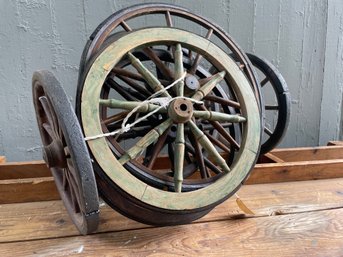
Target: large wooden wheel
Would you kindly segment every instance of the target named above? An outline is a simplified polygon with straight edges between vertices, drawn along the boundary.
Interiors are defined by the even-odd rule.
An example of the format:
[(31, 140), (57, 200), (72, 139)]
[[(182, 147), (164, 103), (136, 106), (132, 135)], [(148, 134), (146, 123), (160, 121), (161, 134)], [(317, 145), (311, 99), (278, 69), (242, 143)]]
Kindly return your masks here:
[(285, 80), (282, 75), (272, 63), (261, 57), (251, 54), (247, 54), (250, 60), (259, 74), (258, 74), (261, 79), (259, 83), (264, 100), (265, 118), (261, 149), (261, 154), (265, 154), (275, 148), (280, 143), (284, 136), (288, 126), (290, 117), (290, 110), (291, 106), (290, 101), (290, 94)]
[[(80, 63), (78, 87), (76, 101), (80, 100), (80, 92), (83, 86), (82, 83), (83, 72), (87, 66), (87, 62), (93, 57), (112, 33), (126, 33), (146, 27), (170, 27), (179, 28), (185, 30), (189, 30), (207, 39), (220, 47), (228, 54), (232, 54), (240, 67), (247, 77), (254, 91), (260, 110), (262, 119), (264, 110), (262, 107), (263, 103), (261, 96), (260, 88), (252, 65), (249, 59), (245, 54), (229, 35), (218, 25), (206, 18), (193, 13), (185, 8), (169, 4), (153, 3), (144, 3), (125, 8), (111, 15), (98, 26), (91, 35), (83, 51)], [(202, 55), (190, 52), (189, 55), (194, 57), (193, 65), (189, 71), (193, 75), (197, 69), (197, 66), (201, 63)], [(165, 77), (171, 79), (167, 71), (158, 64), (158, 68)], [(155, 58), (152, 52), (146, 49), (148, 56)]]
[[(98, 177), (98, 188), (105, 200), (114, 208), (133, 219), (150, 224), (159, 225), (181, 224), (189, 222), (202, 216), (237, 190), (249, 173), (255, 163), (259, 151), (261, 128), (261, 123), (257, 101), (247, 79), (237, 63), (209, 40), (189, 32), (172, 28), (149, 28), (128, 33), (102, 49), (88, 64), (79, 92), (81, 101), (77, 108)], [(203, 56), (202, 67), (215, 67), (214, 73), (209, 77), (202, 80), (190, 68), (184, 67), (183, 48), (196, 55)], [(141, 156), (162, 157), (168, 152), (162, 149), (167, 145), (173, 145), (171, 167), (161, 170), (145, 163)], [(149, 64), (136, 53), (163, 51), (171, 49), (173, 63), (162, 61), (146, 54), (151, 60)], [(220, 153), (219, 144), (236, 146), (239, 150), (232, 163), (228, 164)], [(239, 142), (235, 142), (225, 124), (238, 124), (241, 128), (242, 134)], [(193, 174), (189, 178), (184, 176), (184, 166), (193, 162), (199, 166), (198, 174)], [(161, 187), (142, 178), (140, 174), (159, 178), (165, 186)], [(231, 93), (232, 99), (221, 98), (216, 91), (216, 85)], [(233, 115), (213, 110), (224, 107), (236, 108)], [(161, 69), (170, 74), (171, 80), (167, 82), (159, 77)], [(213, 131), (220, 134), (222, 141), (210, 136)], [(131, 64), (124, 67), (117, 65), (128, 60)], [(124, 91), (128, 97), (136, 97), (135, 101), (126, 99)], [(176, 129), (174, 138), (170, 136), (172, 128)], [(118, 134), (102, 136), (113, 131)], [(128, 128), (122, 124), (136, 124)], [(126, 116), (135, 108), (134, 115)], [(149, 102), (141, 103), (148, 99), (156, 99)], [(128, 136), (135, 130), (135, 137)], [(188, 89), (195, 83), (193, 91)], [(173, 87), (162, 91), (168, 85)], [(146, 153), (151, 145), (150, 154)], [(148, 113), (149, 117), (141, 118)], [(167, 105), (161, 108), (163, 102)]]
[(93, 232), (98, 226), (99, 207), (98, 194), (94, 175), (88, 152), (85, 143), (78, 121), (71, 105), (63, 89), (52, 73), (45, 71), (38, 71), (33, 74), (32, 82), (33, 98), (37, 121), (43, 145), (43, 157), (46, 163), (53, 175), (58, 190), (66, 208), (72, 220), (82, 235)]

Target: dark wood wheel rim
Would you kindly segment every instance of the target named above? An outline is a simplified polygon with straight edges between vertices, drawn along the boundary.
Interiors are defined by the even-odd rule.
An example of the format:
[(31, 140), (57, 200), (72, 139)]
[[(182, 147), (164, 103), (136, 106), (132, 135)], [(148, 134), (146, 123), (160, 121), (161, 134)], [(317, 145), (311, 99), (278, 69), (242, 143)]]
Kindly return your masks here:
[[(287, 130), (290, 118), (291, 106), (291, 99), (287, 84), (284, 78), (274, 65), (264, 58), (258, 56), (253, 54), (247, 53), (247, 55), (254, 66), (254, 67), (262, 72), (271, 85), (276, 98), (279, 109), (278, 110), (278, 116), (276, 125), (274, 130), (271, 134), (266, 141), (262, 142), (260, 154), (264, 154), (269, 152), (273, 149), (281, 142), (284, 137)], [(261, 84), (264, 79), (262, 78)], [(261, 88), (263, 86), (260, 84)]]
[[(53, 74), (47, 71), (37, 71), (33, 74), (32, 85), (33, 99), (38, 126), (44, 148), (47, 147), (52, 141), (59, 140), (63, 143), (63, 147), (68, 150), (69, 156), (65, 157), (66, 164), (49, 165), (55, 181), (58, 190), (71, 219), (82, 234), (89, 234), (97, 229), (99, 217), (99, 202), (95, 179), (92, 167), (87, 150), (78, 121), (73, 111), (71, 104), (67, 98), (63, 89), (53, 75)], [(59, 133), (53, 133), (56, 137), (52, 138), (44, 127), (48, 116), (52, 117), (53, 123), (48, 124), (54, 132)], [(41, 106), (43, 98), (46, 104), (45, 109)], [(56, 153), (52, 152), (52, 157)]]

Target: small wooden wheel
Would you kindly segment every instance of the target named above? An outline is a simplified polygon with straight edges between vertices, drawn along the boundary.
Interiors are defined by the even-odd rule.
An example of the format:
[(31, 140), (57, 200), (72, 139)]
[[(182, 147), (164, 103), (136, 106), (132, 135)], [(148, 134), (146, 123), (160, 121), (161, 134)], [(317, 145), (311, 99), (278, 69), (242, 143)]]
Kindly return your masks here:
[(32, 81), (33, 99), (39, 129), (43, 145), (43, 157), (47, 165), (53, 174), (58, 191), (71, 218), (81, 234), (87, 234), (93, 232), (98, 226), (99, 207), (98, 194), (94, 175), (88, 152), (86, 146), (78, 121), (74, 113), (71, 105), (63, 89), (52, 73), (45, 71), (36, 71), (33, 75)]
[(260, 82), (261, 91), (265, 102), (264, 106), (266, 119), (264, 125), (261, 149), (261, 154), (265, 154), (275, 148), (281, 141), (284, 136), (288, 126), (290, 117), (290, 94), (285, 80), (275, 66), (265, 59), (252, 54), (246, 54), (258, 72), (262, 75), (262, 79)]
[[(90, 64), (86, 71), (80, 92), (81, 100), (77, 110), (91, 152), (98, 177), (98, 189), (108, 203), (114, 208), (126, 215), (141, 222), (156, 225), (166, 225), (187, 223), (202, 216), (234, 193), (241, 185), (255, 163), (259, 151), (261, 128), (261, 123), (257, 102), (248, 80), (235, 62), (218, 47), (206, 39), (189, 32), (172, 28), (150, 28), (131, 32), (121, 37), (113, 43), (99, 51)], [(173, 142), (174, 156), (169, 156), (173, 161), (167, 171), (147, 167), (140, 156), (152, 144), (163, 146), (170, 135), (169, 131), (175, 125), (176, 135)], [(204, 67), (216, 67), (216, 73), (202, 81), (183, 65), (183, 48), (203, 56)], [(225, 140), (224, 144), (237, 144), (239, 150), (232, 164), (228, 164), (220, 153), (218, 142), (210, 138), (203, 125), (208, 125), (210, 130), (216, 130)], [(173, 65), (167, 65), (160, 59), (152, 58), (149, 66), (135, 54), (148, 48), (153, 51), (157, 49), (173, 49)], [(203, 177), (199, 168), (200, 175), (184, 179), (184, 161), (188, 158), (192, 162), (202, 162), (207, 174)], [(172, 175), (172, 180), (162, 178), (168, 186), (161, 188), (148, 183), (137, 174), (155, 174), (160, 172)], [(242, 138), (236, 143), (224, 126), (225, 123), (236, 123), (241, 126)], [(222, 106), (236, 106), (236, 115), (230, 115), (206, 108), (218, 104)], [(157, 63), (162, 64), (165, 70), (170, 72), (173, 83), (163, 81), (156, 72)], [(147, 131), (139, 136), (120, 141), (120, 137), (131, 130), (140, 129), (147, 127)], [(219, 98), (215, 93), (218, 83), (225, 90), (233, 92), (232, 99)], [(121, 92), (144, 97), (135, 101), (129, 100), (117, 93)], [(120, 70), (116, 65), (126, 59), (130, 61), (130, 65)], [(183, 191), (184, 185), (193, 184), (204, 186)], [(117, 132), (117, 128), (123, 128), (123, 123), (126, 119), (129, 124), (135, 124)], [(159, 157), (163, 157), (163, 149), (158, 149), (157, 153)], [(111, 133), (114, 129), (115, 134), (104, 137), (103, 133)], [(136, 108), (135, 116), (126, 115)], [(158, 107), (164, 101), (168, 101), (165, 107)], [(141, 102), (153, 98), (155, 102)], [(187, 147), (192, 156), (187, 157)], [(168, 85), (174, 87), (162, 91)], [(185, 88), (191, 89), (189, 94)], [(136, 78), (133, 84), (132, 77)]]

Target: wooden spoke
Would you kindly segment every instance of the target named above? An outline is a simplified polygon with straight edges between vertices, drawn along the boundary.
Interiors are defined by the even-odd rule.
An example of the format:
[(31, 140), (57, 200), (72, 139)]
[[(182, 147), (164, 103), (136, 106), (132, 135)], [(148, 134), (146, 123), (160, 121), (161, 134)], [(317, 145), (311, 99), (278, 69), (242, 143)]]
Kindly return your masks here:
[(206, 178), (210, 176), (207, 175), (209, 174), (207, 169), (205, 165), (204, 156), (203, 156), (201, 147), (196, 139), (192, 133), (189, 133), (189, 138), (194, 148), (195, 153), (194, 154), (197, 161), (197, 163), (199, 167), (200, 174), (202, 178)]
[[(118, 109), (132, 110), (142, 104), (142, 102), (136, 101), (125, 101), (114, 99), (100, 99), (99, 102), (100, 104), (109, 108)], [(154, 104), (148, 103), (146, 103), (137, 109), (137, 112), (150, 112), (155, 110), (160, 107), (159, 106)], [(165, 111), (163, 112), (166, 112), (166, 109), (164, 109)]]
[(207, 120), (223, 122), (242, 123), (246, 122), (246, 118), (243, 117), (239, 115), (233, 115), (224, 113), (209, 111), (196, 111), (196, 109), (193, 113), (193, 114), (195, 118), (199, 118)]
[(47, 132), (51, 139), (55, 139), (56, 137), (55, 133), (54, 133), (52, 128), (50, 124), (48, 123), (43, 123), (42, 126), (46, 132)]
[(128, 32), (133, 30), (131, 28), (123, 19), (123, 22), (122, 20), (120, 24), (124, 30)]
[(136, 145), (131, 148), (119, 159), (119, 163), (123, 165), (129, 161), (134, 159), (151, 144), (155, 141), (171, 126), (173, 122), (171, 119), (168, 119), (153, 129), (149, 131), (146, 135), (137, 142)]
[(168, 134), (169, 130), (166, 130), (163, 134), (157, 141), (155, 145), (149, 161), (147, 165), (148, 168), (151, 169), (152, 169), (157, 159), (158, 155), (161, 151), (166, 141)]
[(145, 80), (143, 76), (137, 73), (132, 72), (124, 69), (116, 67), (112, 69), (111, 74), (111, 75), (115, 75), (122, 76), (136, 80), (143, 82), (145, 82)]
[(201, 87), (198, 90), (192, 97), (192, 99), (197, 100), (201, 100), (210, 93), (217, 84), (221, 81), (222, 81), (226, 74), (225, 70), (212, 76), (210, 80)]
[[(224, 138), (237, 149), (239, 150), (240, 148), (240, 146), (235, 140), (225, 129), (220, 123), (216, 121), (212, 121), (210, 120), (209, 122)], [(200, 108), (206, 111), (208, 111), (206, 107), (202, 105), (201, 104)]]
[(273, 133), (271, 130), (266, 127), (264, 127), (264, 132), (269, 136), (271, 136)]
[(230, 168), (228, 166), (225, 160), (218, 152), (214, 146), (211, 142), (206, 136), (197, 126), (192, 120), (188, 121), (188, 124), (196, 139), (208, 153), (223, 170), (223, 171), (227, 173), (230, 172)]
[[(160, 120), (154, 119), (151, 118), (153, 117), (150, 117), (146, 119), (148, 120), (142, 121), (138, 124), (136, 124), (134, 128), (135, 128), (150, 127), (150, 128), (149, 132), (151, 130), (151, 126), (157, 126), (159, 121)], [(122, 122), (123, 121), (118, 121), (118, 122), (108, 125), (107, 127), (110, 132), (121, 128)], [(133, 116), (131, 116), (128, 121), (130, 123), (132, 123), (135, 119), (135, 117)], [(150, 118), (152, 119), (149, 119)]]
[(173, 27), (173, 22), (169, 11), (166, 11), (165, 17), (166, 21), (168, 27)]
[[(218, 169), (215, 164), (212, 163), (208, 158), (204, 157), (203, 158), (204, 162), (206, 166), (216, 174), (220, 174), (221, 172), (222, 171)], [(185, 143), (186, 150), (192, 154), (194, 156), (196, 155), (195, 150), (189, 143)]]
[(146, 135), (151, 129), (152, 128), (148, 127), (144, 126), (146, 127), (132, 128), (131, 127), (130, 131), (124, 133), (119, 135), (117, 139), (117, 141), (119, 141), (120, 143), (121, 140), (132, 139), (139, 137), (142, 137)]
[(193, 55), (193, 51), (191, 50), (189, 50), (187, 54), (187, 57), (190, 59), (192, 59)]
[(128, 111), (125, 111), (121, 112), (117, 114), (111, 116), (102, 121), (103, 124), (107, 125), (114, 122), (122, 120), (127, 116), (129, 112)]
[(172, 80), (174, 76), (171, 70), (165, 65), (151, 48), (147, 47), (148, 48), (144, 48), (143, 51), (155, 64), (156, 66), (165, 78)]
[(260, 86), (263, 87), (269, 82), (269, 77), (267, 77), (260, 82)]
[[(198, 53), (196, 56), (194, 61), (190, 69), (189, 68), (189, 73), (193, 75), (194, 75), (201, 61), (202, 57), (203, 56)], [(213, 29), (209, 29), (206, 35), (206, 39), (210, 39), (210, 37), (211, 37), (213, 33)]]
[(150, 96), (151, 94), (150, 92), (140, 85), (134, 81), (133, 80), (121, 75), (119, 75), (118, 78), (125, 82), (128, 85), (134, 89), (138, 92), (144, 95), (146, 98)]
[[(142, 64), (142, 62), (131, 53), (130, 52), (127, 54), (131, 62), (131, 63), (136, 69), (144, 78), (153, 91), (155, 92), (159, 91), (164, 88), (159, 80)], [(166, 91), (160, 94), (167, 97), (171, 97), (169, 93)]]
[(229, 148), (217, 139), (211, 135), (211, 134), (206, 131), (204, 131), (204, 134), (208, 137), (211, 142), (220, 148), (224, 151), (229, 153), (232, 151)]
[(183, 122), (177, 125), (177, 132), (175, 142), (175, 149), (174, 154), (175, 152), (174, 161), (174, 178), (175, 192), (176, 192), (180, 193), (182, 188), (183, 176), (184, 161), (185, 149), (184, 127), (184, 126)]
[(115, 90), (124, 98), (129, 101), (137, 101), (138, 99), (130, 94), (125, 88), (120, 85), (115, 81), (111, 79), (107, 79), (105, 83), (106, 85)]
[(229, 106), (238, 109), (242, 108), (241, 107), (239, 103), (235, 101), (219, 97), (212, 95), (206, 95), (208, 96), (204, 97), (204, 100), (207, 100), (218, 103), (222, 105)]
[(172, 171), (174, 171), (174, 146), (172, 142), (169, 142), (168, 145), (168, 151), (170, 163)]
[(265, 105), (265, 110), (279, 110), (279, 106), (277, 106)]
[(55, 116), (51, 113), (51, 109), (50, 109), (48, 100), (46, 96), (42, 96), (38, 98), (40, 99), (39, 100), (46, 116), (47, 118), (47, 120), (50, 125), (56, 136), (55, 137), (58, 135), (58, 125)]
[[(183, 61), (183, 56), (181, 44), (176, 44), (175, 55), (175, 75), (175, 79), (177, 79), (181, 78), (184, 72)], [(180, 81), (176, 86), (176, 92), (177, 96), (183, 96), (184, 94), (184, 81)]]

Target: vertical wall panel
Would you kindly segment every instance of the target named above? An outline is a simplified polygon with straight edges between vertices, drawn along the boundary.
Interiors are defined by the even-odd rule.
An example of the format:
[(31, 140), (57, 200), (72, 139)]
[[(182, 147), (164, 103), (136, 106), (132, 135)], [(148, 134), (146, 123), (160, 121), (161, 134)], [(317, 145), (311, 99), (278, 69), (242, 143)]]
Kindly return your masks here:
[[(302, 146), (323, 144), (329, 139), (338, 139), (339, 132), (343, 138), (342, 103), (342, 64), (343, 2), (339, 0), (219, 0), (159, 0), (165, 3), (172, 3), (184, 6), (212, 20), (229, 32), (245, 51), (254, 52), (267, 58), (279, 68), (287, 81), (292, 95), (292, 114), (290, 128), (281, 146)], [(72, 100), (74, 97), (80, 56), (87, 38), (99, 23), (113, 12), (125, 7), (142, 2), (154, 2), (154, 0), (139, 1), (135, 0), (24, 0), (14, 0), (12, 1), (0, 1), (0, 83), (1, 87), (0, 100), (0, 155), (6, 155), (9, 161), (41, 159), (40, 145), (31, 98), (31, 77), (33, 71), (42, 68), (52, 70), (61, 82)]]
[(314, 145), (318, 144), (320, 117), (320, 111), (323, 76), (323, 69), (325, 49), (326, 25), (326, 12), (327, 8), (326, 1), (283, 1), (281, 7), (281, 28), (279, 54), (279, 68), (288, 83), (292, 98), (292, 109), (291, 120), (288, 132), (283, 142), (283, 146), (290, 145), (296, 146), (305, 145)]
[(330, 140), (334, 140), (337, 139), (340, 133), (340, 129), (343, 112), (337, 110), (342, 110), (343, 86), (343, 8), (342, 1), (338, 0), (328, 0), (328, 10), (327, 31), (325, 55), (324, 77), (322, 94), (320, 132), (319, 137), (319, 143), (324, 144)]

